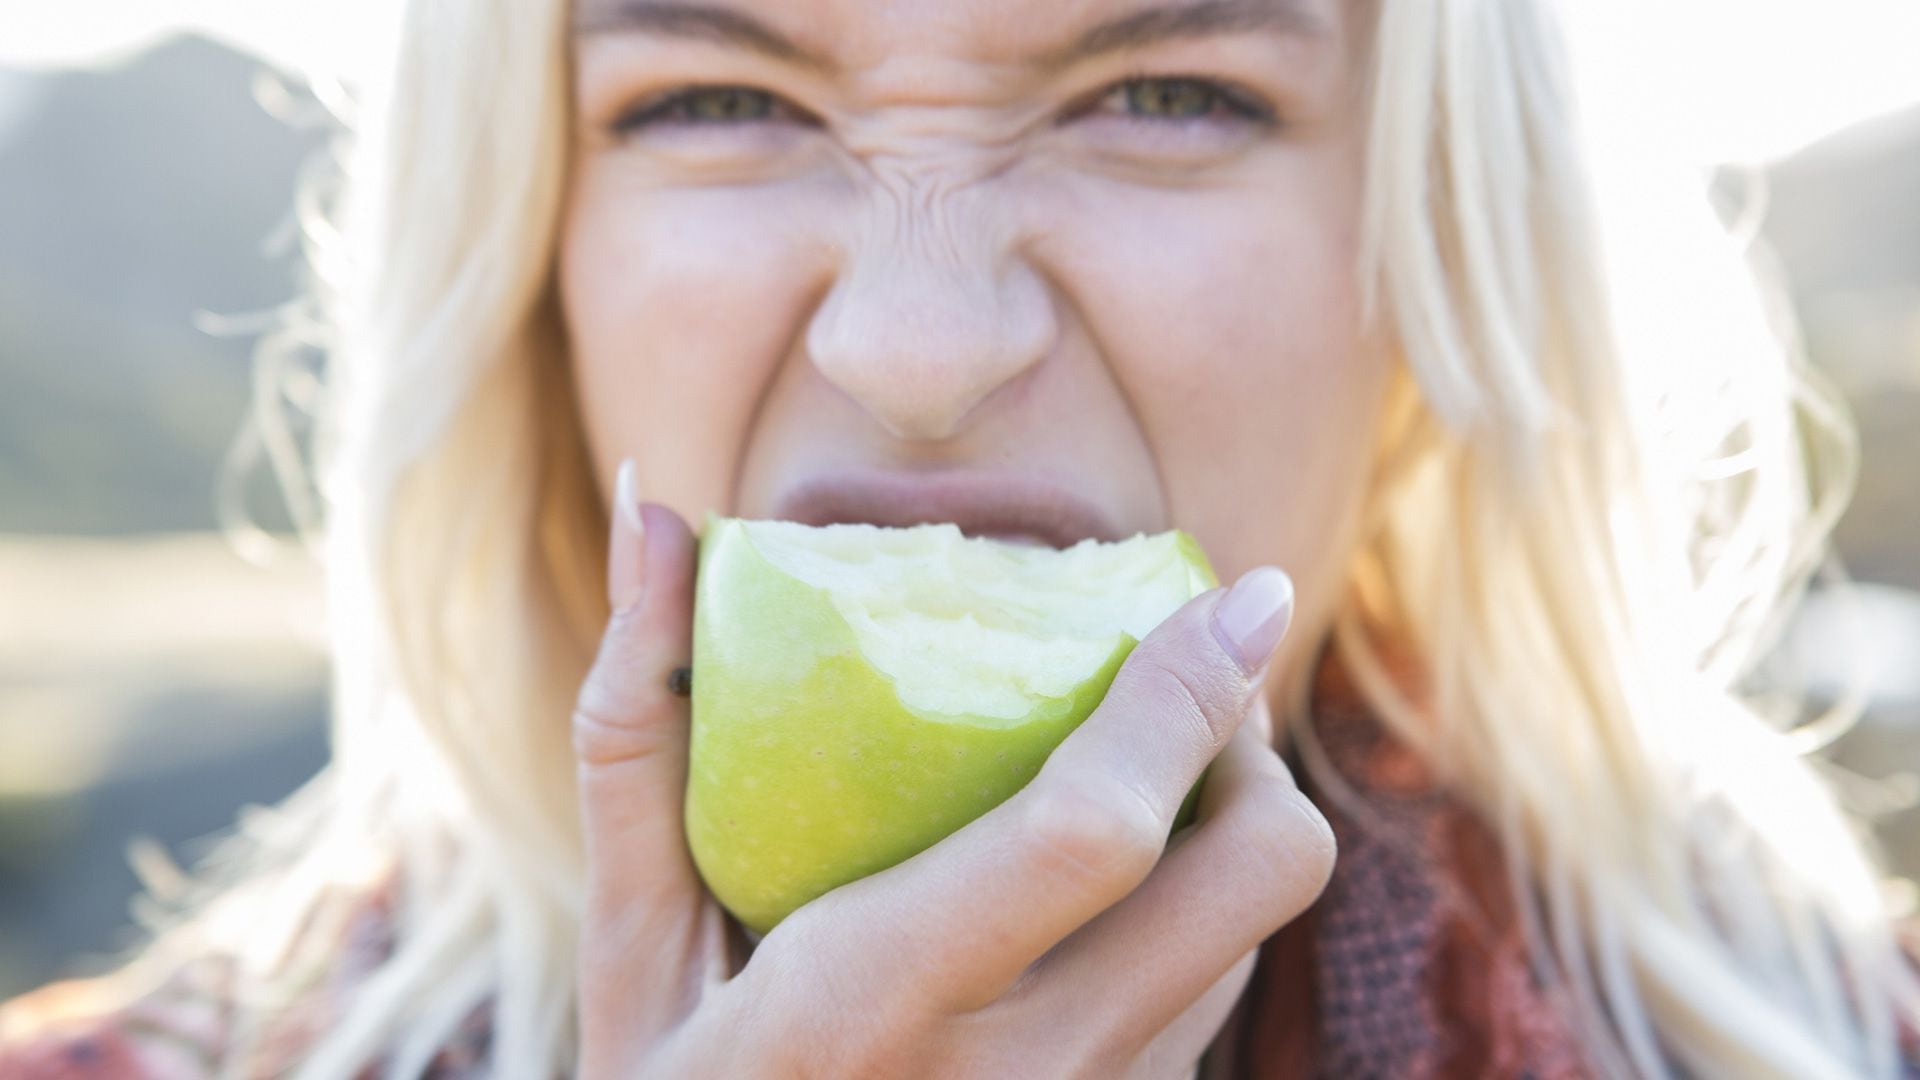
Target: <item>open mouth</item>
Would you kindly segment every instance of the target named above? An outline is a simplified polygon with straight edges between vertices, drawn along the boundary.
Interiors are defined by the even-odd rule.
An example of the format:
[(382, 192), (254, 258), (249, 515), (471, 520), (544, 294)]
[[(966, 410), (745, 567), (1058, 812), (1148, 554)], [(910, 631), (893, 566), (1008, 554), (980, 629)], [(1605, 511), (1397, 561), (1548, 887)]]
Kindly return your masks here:
[(1038, 536), (1024, 533), (989, 533), (981, 534), (969, 533), (963, 528), (963, 534), (971, 536), (978, 535), (1001, 542), (1022, 546), (1051, 547), (1057, 546)]
[(1062, 485), (1023, 475), (977, 471), (952, 470), (936, 472), (853, 472), (825, 475), (798, 485), (779, 501), (774, 517), (816, 526), (848, 522), (898, 527), (947, 522), (957, 525), (964, 535), (1033, 546), (1068, 548), (1084, 540), (1115, 541), (1128, 536), (1100, 510)]

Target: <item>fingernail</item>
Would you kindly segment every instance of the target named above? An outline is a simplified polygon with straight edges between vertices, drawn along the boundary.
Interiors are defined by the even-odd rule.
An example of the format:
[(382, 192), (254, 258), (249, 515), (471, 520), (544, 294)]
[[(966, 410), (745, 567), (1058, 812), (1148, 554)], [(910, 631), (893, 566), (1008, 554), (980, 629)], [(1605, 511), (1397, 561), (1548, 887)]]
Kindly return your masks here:
[(1244, 574), (1216, 606), (1213, 615), (1213, 624), (1216, 635), (1236, 657), (1249, 675), (1255, 673), (1264, 665), (1286, 630), (1292, 614), (1294, 595), (1293, 585), (1288, 575), (1275, 567), (1263, 566)]
[(608, 598), (613, 611), (625, 610), (639, 600), (644, 582), (644, 527), (640, 513), (632, 459), (624, 459), (617, 472), (608, 565)]

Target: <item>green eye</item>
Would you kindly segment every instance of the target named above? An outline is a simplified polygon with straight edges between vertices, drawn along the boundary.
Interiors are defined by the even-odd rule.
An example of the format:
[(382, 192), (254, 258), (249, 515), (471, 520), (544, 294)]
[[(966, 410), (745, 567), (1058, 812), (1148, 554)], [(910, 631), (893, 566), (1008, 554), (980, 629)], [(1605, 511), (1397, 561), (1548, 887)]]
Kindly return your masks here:
[(1126, 109), (1130, 114), (1144, 117), (1178, 119), (1206, 116), (1223, 100), (1219, 88), (1200, 80), (1180, 78), (1152, 78), (1129, 81), (1123, 88)]
[(1214, 80), (1184, 75), (1139, 76), (1115, 83), (1104, 91), (1099, 107), (1102, 112), (1152, 124), (1177, 124), (1201, 121), (1215, 122), (1253, 121), (1269, 125), (1277, 120), (1272, 107), (1253, 94)]
[(635, 109), (619, 119), (613, 127), (620, 133), (632, 132), (657, 123), (703, 125), (749, 124), (782, 119), (788, 112), (771, 92), (740, 86), (696, 86), (682, 89)]
[(763, 91), (737, 87), (714, 87), (690, 91), (682, 100), (682, 111), (686, 119), (698, 122), (745, 122), (765, 119), (772, 115), (774, 104), (772, 96)]

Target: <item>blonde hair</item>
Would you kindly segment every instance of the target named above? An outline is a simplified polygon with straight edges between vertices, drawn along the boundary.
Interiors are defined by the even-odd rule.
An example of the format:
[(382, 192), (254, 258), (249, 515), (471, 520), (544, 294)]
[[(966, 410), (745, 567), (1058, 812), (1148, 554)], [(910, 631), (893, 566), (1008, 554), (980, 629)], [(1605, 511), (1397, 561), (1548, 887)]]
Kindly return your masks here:
[[(1361, 281), (1404, 359), (1334, 646), (1384, 720), (1500, 830), (1537, 964), (1565, 993), (1594, 1066), (1607, 1075), (1795, 1076), (1894, 1075), (1896, 1022), (1916, 1001), (1861, 833), (1789, 737), (1748, 702), (1746, 683), (1817, 564), (1851, 483), (1855, 455), (1843, 413), (1795, 359), (1701, 190), (1606, 217), (1548, 0), (1378, 0)], [(235, 953), (263, 1015), (297, 995), (325, 958), (333, 900), (393, 873), (402, 882), (394, 951), (332, 1019), (294, 1075), (343, 1078), (384, 1057), (392, 1075), (414, 1076), (473, 1008), (491, 1009), (493, 1073), (533, 1077), (571, 1070), (573, 964), (584, 874), (565, 717), (603, 623), (604, 520), (575, 415), (552, 278), (570, 123), (566, 7), (560, 0), (413, 0), (390, 81), (366, 95), (336, 222), (314, 222), (316, 291), (334, 331), (318, 460), (336, 663), (332, 764), (279, 810), (250, 819), (147, 957), (160, 965), (216, 944)], [(1311, 767), (1325, 773), (1304, 708), (1291, 715)]]

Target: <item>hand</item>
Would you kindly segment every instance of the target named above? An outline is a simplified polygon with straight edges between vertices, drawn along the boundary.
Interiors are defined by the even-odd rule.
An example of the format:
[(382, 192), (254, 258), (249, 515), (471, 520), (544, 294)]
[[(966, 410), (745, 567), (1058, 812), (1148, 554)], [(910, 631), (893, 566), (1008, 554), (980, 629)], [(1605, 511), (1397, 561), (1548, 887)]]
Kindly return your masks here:
[[(696, 542), (684, 521), (664, 506), (637, 507), (625, 475), (615, 505), (610, 577), (615, 612), (572, 719), (590, 871), (579, 958), (580, 1077), (1189, 1077), (1245, 988), (1259, 944), (1317, 898), (1331, 870), (1335, 844), (1326, 824), (1255, 727), (1267, 723), (1258, 680), (1214, 626), (1226, 590), (1214, 590), (1184, 605), (1134, 650), (1101, 704), (1019, 794), (916, 857), (801, 906), (744, 957), (725, 914), (702, 886), (684, 842), (682, 818), (688, 739), (688, 701), (668, 691), (669, 672), (689, 661)], [(1259, 622), (1243, 601), (1291, 587), (1267, 569), (1241, 578), (1224, 624)], [(1195, 825), (1164, 844), (1181, 798), (1211, 760)], [(1252, 667), (1261, 670), (1272, 645), (1254, 641)], [(1268, 621), (1266, 637), (1277, 638), (1288, 612)]]

